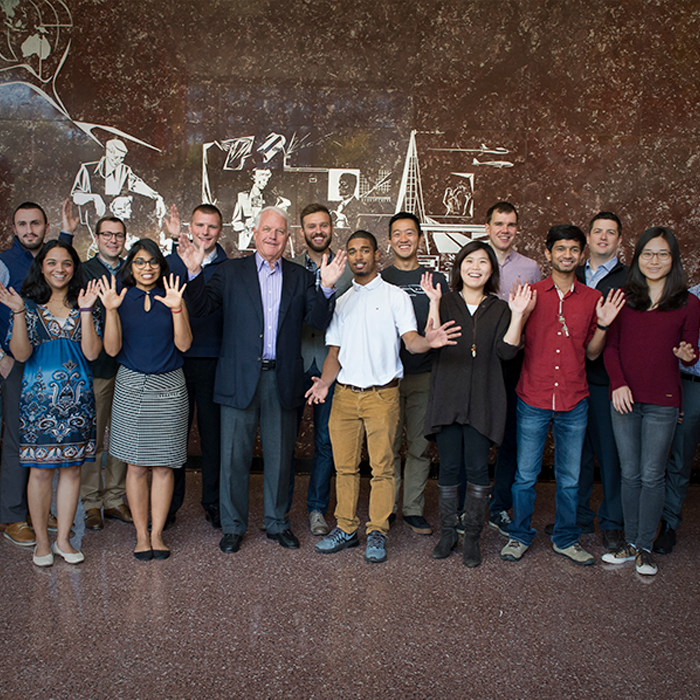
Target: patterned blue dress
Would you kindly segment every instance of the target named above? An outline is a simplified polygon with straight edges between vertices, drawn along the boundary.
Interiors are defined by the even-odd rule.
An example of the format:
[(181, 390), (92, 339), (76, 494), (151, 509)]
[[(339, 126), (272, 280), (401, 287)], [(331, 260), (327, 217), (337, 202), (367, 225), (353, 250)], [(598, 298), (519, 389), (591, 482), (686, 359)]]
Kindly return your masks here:
[[(80, 466), (84, 461), (95, 461), (96, 415), (92, 376), (89, 364), (81, 350), (81, 335), (80, 312), (74, 308), (64, 322), (55, 318), (47, 308), (25, 299), (28, 336), (34, 351), (25, 364), (20, 401), (20, 463), (26, 467), (50, 468)], [(100, 336), (99, 316), (93, 312), (93, 320)], [(7, 338), (11, 336), (13, 327), (11, 323)]]

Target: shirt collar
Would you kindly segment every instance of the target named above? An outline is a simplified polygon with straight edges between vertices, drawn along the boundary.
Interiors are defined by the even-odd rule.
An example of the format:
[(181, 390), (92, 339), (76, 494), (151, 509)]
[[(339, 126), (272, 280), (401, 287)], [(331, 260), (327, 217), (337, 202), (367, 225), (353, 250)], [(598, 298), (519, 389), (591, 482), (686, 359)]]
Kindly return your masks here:
[(378, 274), (375, 278), (367, 284), (363, 285), (358, 284), (353, 278), (352, 284), (356, 291), (365, 290), (369, 291), (381, 285), (383, 281), (382, 276)]
[(587, 260), (585, 264), (585, 269), (589, 271), (595, 275), (599, 275), (598, 271), (601, 270), (605, 271), (606, 273), (611, 271), (618, 263), (618, 256), (614, 256), (609, 260), (597, 267), (595, 273), (592, 269), (590, 265), (590, 259)]
[[(308, 250), (304, 252), (305, 267), (310, 271), (314, 272), (319, 266), (309, 257)], [(334, 252), (330, 248), (327, 253), (328, 257), (327, 260), (327, 264), (331, 263), (335, 256)]]
[[(259, 274), (265, 266), (269, 272), (270, 268), (268, 261), (261, 257), (259, 253), (256, 251), (255, 255), (256, 269)], [(281, 271), (281, 259), (278, 259), (274, 264), (271, 272), (277, 271)]]

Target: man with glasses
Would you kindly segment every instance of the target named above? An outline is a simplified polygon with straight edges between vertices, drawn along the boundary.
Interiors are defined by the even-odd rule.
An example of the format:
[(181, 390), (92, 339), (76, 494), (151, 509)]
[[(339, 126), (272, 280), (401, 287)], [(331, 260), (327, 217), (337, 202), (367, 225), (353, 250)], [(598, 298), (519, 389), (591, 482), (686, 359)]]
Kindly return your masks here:
[[(129, 523), (133, 522), (129, 508), (125, 501), (127, 464), (109, 455), (105, 433), (110, 429), (115, 377), (118, 367), (116, 359), (107, 355), (103, 348), (97, 360), (91, 362), (97, 418), (96, 455), (95, 462), (86, 462), (82, 467), (80, 496), (85, 512), (85, 528), (98, 531), (104, 528), (103, 513), (105, 518), (118, 520)], [(95, 228), (98, 253), (82, 265), (84, 281), (115, 276), (121, 271), (126, 238), (126, 226), (122, 220), (113, 216), (105, 216), (97, 222)], [(72, 200), (65, 200), (62, 212), (62, 230), (72, 238), (78, 223), (78, 218), (72, 218)], [(103, 455), (106, 455), (104, 481), (102, 477)], [(104, 328), (104, 309), (101, 309), (101, 319)]]

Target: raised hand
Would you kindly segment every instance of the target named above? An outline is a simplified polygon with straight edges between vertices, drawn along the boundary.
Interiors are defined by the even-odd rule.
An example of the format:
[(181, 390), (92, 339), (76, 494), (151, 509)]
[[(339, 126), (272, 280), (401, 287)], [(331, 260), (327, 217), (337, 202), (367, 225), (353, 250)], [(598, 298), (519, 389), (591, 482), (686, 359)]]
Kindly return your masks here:
[(189, 239), (185, 234), (179, 238), (178, 254), (192, 276), (196, 276), (201, 271), (202, 265), (205, 255), (203, 249), (198, 249)]
[(455, 321), (451, 320), (436, 328), (434, 328), (433, 318), (429, 318), (426, 329), (425, 338), (428, 342), (431, 348), (437, 348), (449, 345), (456, 345), (456, 339), (461, 337), (461, 327), (454, 325)]
[(64, 200), (62, 207), (62, 230), (72, 235), (75, 231), (79, 222), (79, 217), (72, 217), (72, 210), (73, 204), (72, 199), (68, 198)]
[(99, 283), (97, 279), (94, 279), (89, 281), (85, 289), (81, 290), (78, 296), (78, 304), (79, 308), (89, 308), (93, 307), (98, 297), (99, 287)]
[(172, 204), (169, 211), (169, 215), (165, 215), (164, 221), (169, 235), (174, 242), (178, 244), (181, 234), (181, 219), (179, 213), (175, 204)]
[(536, 292), (533, 291), (530, 285), (526, 283), (525, 285), (517, 285), (509, 294), (509, 299), (508, 304), (512, 313), (522, 316), (528, 316), (534, 308), (536, 301)]
[(442, 295), (442, 289), (439, 284), (436, 288), (433, 284), (433, 275), (429, 272), (425, 272), (421, 277), (420, 286), (423, 291), (431, 302), (439, 302)]
[(673, 347), (673, 352), (676, 357), (684, 363), (689, 364), (696, 360), (697, 356), (691, 344), (684, 341), (681, 341), (678, 347)]
[(334, 288), (345, 269), (346, 263), (346, 255), (343, 250), (339, 250), (336, 254), (331, 262), (327, 264), (327, 255), (323, 256), (320, 270), (321, 286), (328, 288)]
[(23, 298), (18, 294), (15, 291), (12, 287), (7, 288), (0, 284), (0, 303), (8, 307), (12, 312), (17, 313), (21, 312), (24, 309), (25, 305)]
[(154, 296), (155, 300), (159, 301), (172, 310), (176, 311), (182, 307), (182, 297), (187, 285), (185, 282), (180, 288), (180, 278), (171, 273), (169, 279), (163, 276), (163, 285), (166, 293), (165, 296)]
[(312, 379), (313, 385), (305, 394), (305, 396), (308, 400), (309, 405), (313, 404), (324, 403), (328, 393), (328, 386), (320, 377), (314, 376)]
[(116, 276), (110, 275), (109, 281), (105, 275), (99, 280), (97, 293), (104, 308), (108, 311), (118, 309), (123, 301), (127, 291), (126, 287), (122, 289), (121, 293), (117, 294), (116, 289)]
[(596, 312), (599, 324), (605, 326), (609, 326), (614, 320), (625, 303), (625, 296), (621, 288), (616, 290), (610, 290), (605, 300), (601, 297), (598, 301), (596, 307)]

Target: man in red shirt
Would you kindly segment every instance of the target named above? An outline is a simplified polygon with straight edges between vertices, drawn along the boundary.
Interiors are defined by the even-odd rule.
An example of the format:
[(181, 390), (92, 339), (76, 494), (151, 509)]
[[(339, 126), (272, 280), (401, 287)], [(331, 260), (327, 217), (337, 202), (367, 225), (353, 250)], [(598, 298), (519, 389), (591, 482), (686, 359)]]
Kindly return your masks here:
[(535, 485), (540, 471), (545, 440), (551, 423), (555, 442), (556, 516), (552, 538), (554, 551), (581, 565), (593, 565), (595, 558), (579, 546), (580, 527), (576, 523), (581, 453), (587, 424), (588, 392), (585, 359), (598, 357), (604, 348), (607, 329), (625, 302), (621, 290), (612, 291), (605, 302), (600, 292), (576, 281), (575, 271), (580, 262), (587, 241), (583, 233), (577, 226), (562, 225), (551, 227), (546, 239), (546, 256), (552, 267), (551, 276), (533, 285), (533, 297), (537, 295), (536, 304), (525, 329), (524, 364), (517, 390), (518, 397), (517, 420), (518, 465), (513, 490), (513, 519), (509, 529), (510, 539), (501, 552), (501, 559), (519, 561), (537, 533), (531, 526), (535, 497)]

